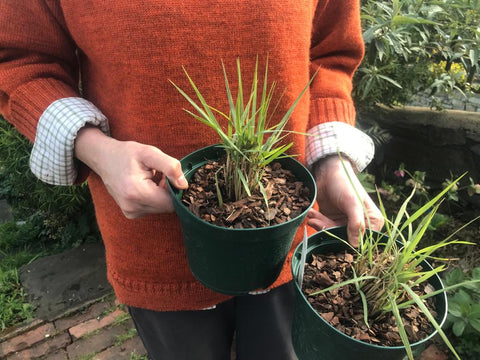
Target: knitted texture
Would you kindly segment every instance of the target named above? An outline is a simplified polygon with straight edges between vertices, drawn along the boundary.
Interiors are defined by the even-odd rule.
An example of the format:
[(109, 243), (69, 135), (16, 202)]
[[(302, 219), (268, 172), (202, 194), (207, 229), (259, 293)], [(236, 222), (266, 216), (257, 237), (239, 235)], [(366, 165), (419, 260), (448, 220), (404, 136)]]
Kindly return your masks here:
[[(187, 91), (190, 87), (181, 67), (186, 68), (209, 104), (222, 111), (227, 111), (228, 107), (221, 65), (223, 60), (233, 88), (236, 82), (235, 63), (239, 57), (247, 89), (258, 56), (261, 74), (268, 56), (269, 62), (269, 80), (278, 82), (274, 102), (284, 93), (272, 121), (282, 116), (307, 83), (311, 75), (320, 68), (309, 92), (302, 98), (288, 124), (288, 129), (302, 134), (319, 123), (337, 121), (354, 124), (355, 110), (350, 96), (352, 76), (363, 54), (358, 1), (346, 0), (234, 0), (181, 1), (161, 0), (131, 1), (121, 0), (95, 1), (91, 0), (1, 0), (0, 5), (0, 112), (29, 139), (34, 140), (38, 119), (49, 105), (56, 100), (79, 95), (78, 85), (80, 73), (82, 95), (100, 109), (109, 120), (111, 136), (119, 140), (131, 140), (156, 146), (172, 156), (179, 158), (198, 148), (219, 142), (215, 134), (181, 110), (188, 105), (170, 83), (169, 79)], [(207, 289), (194, 279), (188, 268), (178, 220), (175, 214), (153, 215), (134, 220), (126, 219), (106, 190), (100, 178), (92, 172), (89, 181), (99, 225), (105, 245), (108, 275), (118, 297), (124, 304), (155, 310), (185, 310), (206, 308), (229, 298)], [(295, 145), (290, 151), (303, 160), (305, 137), (299, 134), (290, 136)], [(291, 279), (289, 258), (274, 286), (281, 285)]]

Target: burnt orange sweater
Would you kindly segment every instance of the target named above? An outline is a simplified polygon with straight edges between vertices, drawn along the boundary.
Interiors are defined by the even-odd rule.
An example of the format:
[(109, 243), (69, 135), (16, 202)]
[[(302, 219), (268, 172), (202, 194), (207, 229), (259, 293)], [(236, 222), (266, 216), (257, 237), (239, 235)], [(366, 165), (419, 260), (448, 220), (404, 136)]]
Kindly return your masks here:
[[(184, 65), (209, 103), (222, 110), (228, 109), (220, 64), (223, 59), (233, 84), (235, 77), (235, 59), (240, 58), (244, 74), (251, 74), (257, 55), (262, 65), (269, 56), (269, 78), (277, 82), (278, 94), (287, 89), (277, 114), (283, 114), (300, 92), (316, 69), (322, 67), (310, 90), (297, 107), (289, 123), (289, 128), (301, 133), (320, 123), (330, 121), (354, 122), (355, 111), (350, 97), (352, 76), (363, 54), (359, 14), (359, 0), (157, 0), (134, 1), (122, 0), (27, 0), (1, 0), (0, 5), (0, 112), (33, 142), (39, 117), (54, 100), (79, 95), (78, 85), (80, 77), (83, 96), (95, 104), (108, 117), (112, 136), (120, 140), (132, 140), (156, 146), (172, 156), (179, 158), (200, 147), (219, 142), (214, 133), (182, 111), (186, 105), (185, 101), (169, 82), (169, 78), (183, 89), (190, 88), (182, 71)], [(98, 221), (105, 244), (109, 278), (120, 300), (129, 305), (157, 310), (201, 309), (218, 303), (228, 298), (205, 288), (192, 277), (187, 265), (178, 220), (175, 214), (150, 216), (136, 220), (127, 220), (107, 192), (99, 177), (92, 173), (88, 179), (95, 205)], [(303, 154), (305, 141), (303, 136), (295, 135), (293, 153)], [(291, 279), (288, 260), (275, 286), (282, 284)]]

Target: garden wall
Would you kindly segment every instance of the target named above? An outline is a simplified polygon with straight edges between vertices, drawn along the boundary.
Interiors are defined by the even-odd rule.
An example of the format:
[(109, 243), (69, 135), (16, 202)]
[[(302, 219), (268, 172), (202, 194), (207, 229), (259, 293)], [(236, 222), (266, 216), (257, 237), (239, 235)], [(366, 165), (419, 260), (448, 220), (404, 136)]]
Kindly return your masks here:
[(375, 158), (368, 170), (381, 178), (388, 177), (401, 163), (405, 163), (405, 168), (413, 172), (417, 170), (426, 172), (428, 182), (432, 182), (432, 186), (440, 185), (445, 179), (462, 174), (467, 171), (469, 175), (477, 184), (480, 180), (480, 113), (455, 110), (434, 111), (424, 107), (407, 107), (389, 108), (381, 106), (372, 111), (359, 113), (358, 123), (361, 128), (378, 127), (376, 133), (386, 132), (389, 136), (385, 143), (377, 146)]
[[(442, 92), (436, 93), (435, 96), (441, 106), (446, 109), (462, 110), (472, 112), (476, 112), (480, 113), (480, 94), (476, 93), (469, 93), (463, 94), (458, 91), (453, 92), (448, 92), (450, 93)], [(416, 106), (425, 106), (429, 107), (432, 103), (433, 98), (429, 90), (424, 92), (414, 95), (411, 102), (409, 105)]]

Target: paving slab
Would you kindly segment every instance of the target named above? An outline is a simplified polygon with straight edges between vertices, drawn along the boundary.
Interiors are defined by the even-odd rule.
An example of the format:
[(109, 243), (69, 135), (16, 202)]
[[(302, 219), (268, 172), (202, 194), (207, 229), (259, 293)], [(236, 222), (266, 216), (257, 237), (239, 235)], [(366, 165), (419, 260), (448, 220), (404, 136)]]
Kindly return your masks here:
[(20, 268), (20, 281), (28, 296), (28, 301), (35, 307), (35, 318), (51, 321), (57, 318), (71, 310), (99, 299), (113, 292), (111, 287), (106, 278), (106, 267), (103, 243), (97, 243), (85, 244), (57, 255), (53, 255), (40, 258)]

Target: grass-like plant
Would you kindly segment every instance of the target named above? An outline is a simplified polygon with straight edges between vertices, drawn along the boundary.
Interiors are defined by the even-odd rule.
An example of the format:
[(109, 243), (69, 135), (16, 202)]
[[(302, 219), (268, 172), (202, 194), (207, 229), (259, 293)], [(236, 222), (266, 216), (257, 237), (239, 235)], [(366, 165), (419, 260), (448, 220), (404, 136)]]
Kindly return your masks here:
[[(197, 113), (185, 109), (185, 111), (196, 119), (215, 130), (226, 153), (226, 161), (222, 169), (224, 175), (227, 197), (236, 201), (251, 195), (253, 191), (259, 189), (265, 197), (265, 190), (260, 181), (266, 166), (275, 160), (287, 156), (285, 153), (294, 143), (284, 143), (285, 137), (291, 132), (284, 129), (296, 106), (312, 81), (313, 77), (280, 120), (272, 124), (272, 118), (283, 97), (283, 93), (272, 110), (272, 100), (275, 92), (276, 82), (268, 83), (268, 60), (267, 58), (262, 84), (258, 75), (258, 58), (255, 64), (251, 88), (248, 95), (244, 93), (243, 78), (239, 59), (236, 60), (238, 81), (235, 100), (223, 62), (222, 66), (226, 89), (226, 100), (229, 106), (229, 113), (226, 114), (209, 105), (185, 69), (183, 69), (194, 91), (198, 101), (194, 100), (184, 91), (171, 81), (175, 87), (193, 107)], [(227, 119), (227, 125), (225, 130), (217, 117)], [(217, 192), (220, 204), (222, 204), (222, 196), (217, 186)]]
[[(330, 233), (331, 236), (349, 245), (356, 256), (352, 266), (353, 278), (311, 294), (313, 296), (351, 284), (355, 286), (363, 304), (365, 325), (369, 326), (369, 319), (382, 320), (394, 315), (399, 334), (406, 349), (408, 357), (413, 360), (413, 355), (404, 325), (400, 314), (401, 310), (408, 308), (415, 305), (421, 310), (455, 356), (459, 359), (458, 355), (433, 315), (425, 305), (425, 299), (459, 286), (465, 286), (466, 283), (456, 284), (421, 295), (414, 289), (421, 284), (427, 284), (431, 278), (445, 269), (444, 264), (428, 269), (422, 268), (421, 263), (425, 260), (431, 259), (438, 260), (448, 260), (434, 257), (433, 253), (443, 247), (456, 244), (474, 245), (474, 243), (453, 239), (456, 233), (477, 219), (478, 217), (464, 225), (446, 238), (432, 245), (422, 248), (418, 247), (439, 207), (443, 197), (459, 179), (457, 179), (432, 199), (416, 210), (413, 214), (409, 215), (407, 209), (409, 202), (414, 197), (415, 189), (403, 203), (394, 219), (390, 220), (387, 215), (381, 199), (378, 194), (380, 207), (385, 220), (385, 233), (379, 233), (367, 231), (365, 235), (359, 235), (359, 245), (356, 249), (346, 241)], [(472, 280), (468, 283), (474, 283), (480, 280)]]

